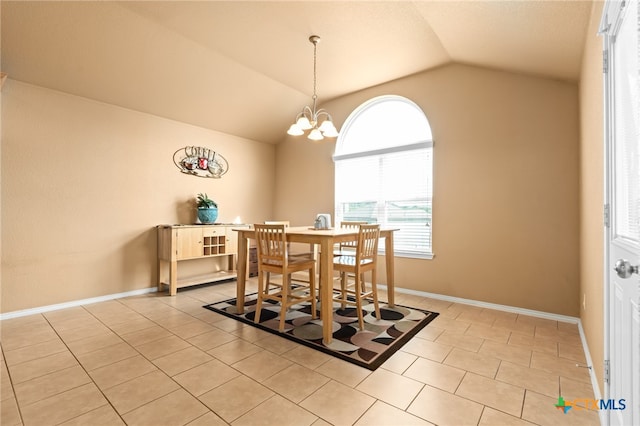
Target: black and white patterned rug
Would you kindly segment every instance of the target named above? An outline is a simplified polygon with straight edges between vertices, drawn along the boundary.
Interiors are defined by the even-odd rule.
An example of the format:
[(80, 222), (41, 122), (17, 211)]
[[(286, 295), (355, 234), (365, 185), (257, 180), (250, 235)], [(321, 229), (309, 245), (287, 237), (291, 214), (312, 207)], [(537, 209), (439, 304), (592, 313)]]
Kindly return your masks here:
[[(317, 319), (312, 319), (310, 303), (303, 303), (292, 307), (286, 315), (285, 329), (281, 334), (278, 330), (280, 307), (276, 302), (264, 300), (260, 324), (254, 324), (255, 312), (256, 294), (245, 296), (244, 313), (239, 316), (236, 312), (236, 298), (207, 305), (205, 308), (296, 342), (372, 370), (376, 369), (412, 337), (437, 317), (438, 313), (397, 305), (391, 307), (380, 301), (381, 321), (375, 318), (373, 303), (365, 303), (363, 309), (365, 313), (365, 330), (360, 331), (355, 307), (340, 308), (340, 304), (334, 304), (333, 315), (333, 341), (327, 346), (322, 343), (322, 322), (319, 318), (319, 311)], [(321, 309), (318, 303), (317, 310)]]

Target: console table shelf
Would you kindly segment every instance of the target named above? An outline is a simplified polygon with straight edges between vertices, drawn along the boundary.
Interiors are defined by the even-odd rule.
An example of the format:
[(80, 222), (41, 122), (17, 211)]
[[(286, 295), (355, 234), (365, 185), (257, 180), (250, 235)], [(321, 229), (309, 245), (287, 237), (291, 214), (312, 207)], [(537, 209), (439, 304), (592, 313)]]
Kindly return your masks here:
[[(246, 225), (159, 225), (157, 229), (158, 233), (158, 291), (162, 291), (164, 286), (169, 286), (169, 295), (175, 295), (178, 288), (200, 284), (236, 278), (237, 233), (231, 229), (246, 227)], [(218, 258), (217, 267), (223, 267), (212, 272), (178, 279), (178, 266), (180, 262), (205, 258)]]

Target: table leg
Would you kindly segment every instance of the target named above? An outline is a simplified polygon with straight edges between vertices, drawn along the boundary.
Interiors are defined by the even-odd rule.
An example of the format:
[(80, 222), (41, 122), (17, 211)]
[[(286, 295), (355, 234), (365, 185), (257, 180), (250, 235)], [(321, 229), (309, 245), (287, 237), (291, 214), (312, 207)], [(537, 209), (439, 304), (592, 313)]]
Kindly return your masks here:
[(323, 342), (326, 346), (332, 342), (332, 317), (333, 307), (332, 296), (333, 284), (332, 280), (333, 276), (333, 241), (329, 239), (323, 239), (321, 243), (320, 254), (320, 282), (321, 304), (321, 318), (323, 326)]
[(386, 236), (385, 241), (385, 257), (386, 263), (387, 285), (387, 291), (388, 305), (391, 307), (395, 306), (395, 302), (394, 263), (394, 249), (393, 232), (390, 232), (388, 236)]
[(237, 282), (236, 309), (239, 314), (242, 314), (244, 310), (244, 303), (246, 283), (248, 264), (247, 258), (248, 250), (248, 239), (241, 234), (238, 236), (237, 269)]

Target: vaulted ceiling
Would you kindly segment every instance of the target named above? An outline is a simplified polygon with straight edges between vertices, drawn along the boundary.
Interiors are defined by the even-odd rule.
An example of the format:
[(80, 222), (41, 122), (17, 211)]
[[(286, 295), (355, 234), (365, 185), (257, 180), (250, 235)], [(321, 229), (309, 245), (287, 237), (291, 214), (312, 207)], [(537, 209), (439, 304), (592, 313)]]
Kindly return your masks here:
[(300, 108), (310, 103), (313, 87), (313, 47), (307, 38), (314, 33), (322, 37), (318, 47), (318, 94), (320, 102), (452, 62), (463, 63), (578, 82), (591, 2), (570, 0), (450, 1), (154, 1), (128, 2), (1, 1), (1, 69), (13, 79), (260, 141), (278, 144)]

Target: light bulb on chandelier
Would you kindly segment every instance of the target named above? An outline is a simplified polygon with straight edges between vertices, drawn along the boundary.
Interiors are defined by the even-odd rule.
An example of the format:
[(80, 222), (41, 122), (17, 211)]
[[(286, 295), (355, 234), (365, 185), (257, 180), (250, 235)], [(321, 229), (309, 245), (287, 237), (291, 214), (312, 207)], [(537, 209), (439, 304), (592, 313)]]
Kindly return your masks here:
[(316, 78), (316, 56), (317, 44), (320, 40), (320, 37), (316, 35), (311, 35), (308, 40), (314, 45), (314, 69), (313, 73), (314, 79), (313, 86), (312, 107), (306, 106), (296, 117), (294, 124), (292, 124), (287, 132), (289, 135), (296, 136), (303, 135), (308, 129), (310, 131), (307, 137), (312, 140), (317, 141), (324, 139), (324, 137), (329, 137), (333, 138), (338, 136), (339, 134), (332, 121), (331, 115), (325, 109), (317, 109)]

